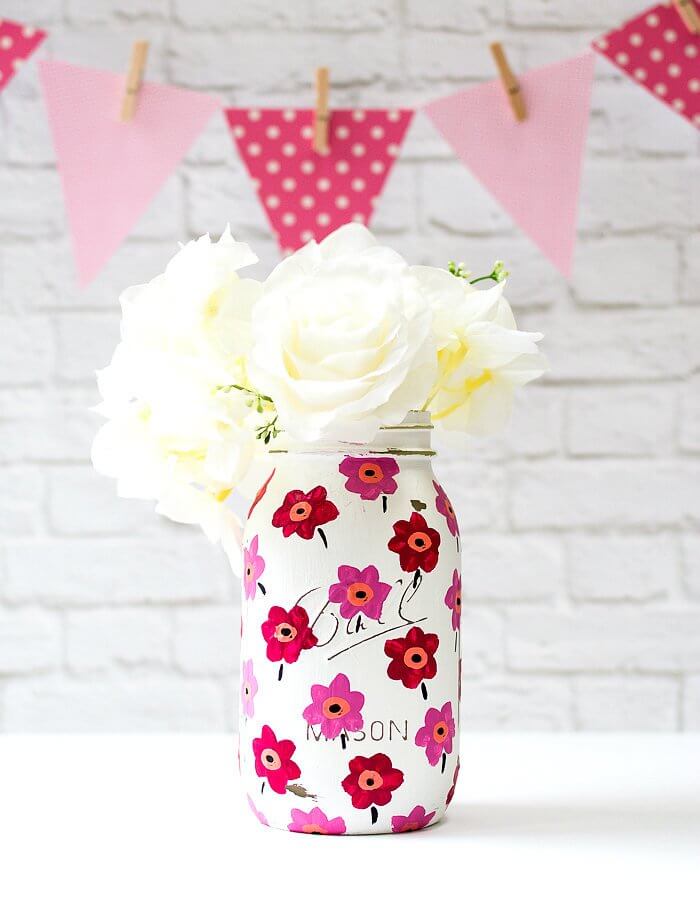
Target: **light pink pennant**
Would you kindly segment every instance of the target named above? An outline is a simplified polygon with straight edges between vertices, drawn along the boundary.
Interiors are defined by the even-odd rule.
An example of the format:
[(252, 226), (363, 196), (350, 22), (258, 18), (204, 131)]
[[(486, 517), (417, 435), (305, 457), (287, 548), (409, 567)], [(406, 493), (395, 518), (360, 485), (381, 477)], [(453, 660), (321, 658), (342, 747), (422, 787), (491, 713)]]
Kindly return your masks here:
[[(620, 27), (612, 30), (594, 42), (593, 48), (660, 100), (700, 129), (700, 35), (691, 34), (674, 5), (659, 4), (646, 10)], [(700, 13), (700, 5), (696, 2), (695, 7)]]
[(119, 246), (215, 111), (220, 109), (220, 103), (210, 96), (165, 85), (144, 83), (140, 89), (134, 119), (126, 123), (119, 121), (119, 109), (124, 87), (124, 75), (52, 61), (42, 61), (40, 65), (40, 75), (61, 178), (79, 278), (83, 286), (92, 280)]
[(515, 120), (499, 80), (489, 82), (428, 104), (425, 110), (437, 128), (445, 137), (461, 160), (564, 275), (569, 277), (572, 265), (580, 180), (590, 107), (590, 91), (594, 67), (594, 54), (587, 52), (579, 57), (518, 75), (527, 111), (526, 119), (520, 123)]
[(309, 109), (245, 109), (231, 108), (225, 112), (235, 141), (283, 252), (294, 250), (312, 239), (320, 240), (339, 226), (352, 220), (368, 224), (379, 196), (396, 159), (413, 115), (413, 110), (333, 109), (331, 115), (329, 129), (329, 153), (317, 154), (313, 148), (313, 111)]
[(0, 92), (4, 89), (27, 58), (29, 58), (46, 36), (46, 32), (32, 27), (8, 20), (0, 20)]

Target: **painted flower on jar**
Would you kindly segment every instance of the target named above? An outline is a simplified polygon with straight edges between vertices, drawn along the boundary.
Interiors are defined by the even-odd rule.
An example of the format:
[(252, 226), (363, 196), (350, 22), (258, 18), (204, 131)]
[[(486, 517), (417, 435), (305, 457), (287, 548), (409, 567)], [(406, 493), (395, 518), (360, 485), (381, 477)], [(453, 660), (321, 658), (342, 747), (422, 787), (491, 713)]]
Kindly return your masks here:
[(446, 801), (445, 802), (447, 807), (452, 802), (456, 789), (459, 774), (460, 770), (460, 761), (458, 758), (453, 777), (453, 781), (451, 786), (446, 797)]
[(424, 632), (420, 627), (414, 626), (408, 632), (406, 637), (387, 640), (384, 647), (384, 652), (391, 660), (386, 671), (390, 679), (401, 681), (406, 688), (416, 689), (424, 680), (434, 678), (437, 672), (437, 664), (434, 656), (440, 642), (437, 634)]
[(318, 527), (336, 519), (339, 514), (337, 507), (327, 499), (327, 489), (322, 486), (316, 486), (306, 493), (301, 490), (292, 490), (286, 495), (282, 504), (274, 513), (272, 521), (273, 526), (281, 529), (285, 538), (295, 534), (306, 540), (310, 540)]
[(255, 805), (251, 797), (247, 794), (247, 799), (249, 807), (252, 812), (258, 820), (263, 826), (269, 826), (269, 823), (266, 817)]
[(258, 691), (258, 684), (254, 674), (253, 663), (252, 659), (243, 662), (241, 673), (241, 705), (244, 715), (251, 719), (254, 715), (254, 698)]
[(257, 534), (252, 539), (249, 546), (244, 547), (243, 556), (243, 582), (245, 595), (247, 599), (251, 600), (255, 598), (256, 590), (259, 580), (265, 568), (265, 561), (259, 553), (259, 539)]
[(435, 810), (427, 814), (424, 806), (418, 805), (412, 809), (407, 816), (393, 816), (391, 820), (392, 828), (392, 833), (400, 833), (417, 831), (427, 827), (431, 822), (435, 815)]
[(438, 559), (440, 542), (440, 534), (435, 530), (429, 527), (424, 517), (419, 513), (414, 511), (408, 521), (400, 520), (393, 525), (395, 535), (388, 543), (389, 550), (398, 554), (401, 567), (404, 571), (411, 572), (421, 569), (425, 572), (430, 572), (436, 567)]
[(348, 677), (340, 672), (327, 686), (315, 683), (311, 688), (311, 703), (303, 712), (304, 719), (311, 725), (320, 725), (321, 734), (328, 739), (334, 739), (344, 731), (360, 731), (364, 725), (361, 713), (365, 700), (363, 692), (351, 690)]
[(379, 572), (375, 566), (370, 565), (362, 569), (347, 565), (340, 565), (338, 569), (338, 582), (329, 587), (329, 600), (340, 605), (339, 610), (341, 616), (346, 619), (351, 619), (359, 613), (371, 619), (378, 620), (381, 616), (384, 603), (391, 590), (391, 585), (379, 581)]
[(435, 506), (438, 512), (445, 517), (448, 529), (451, 535), (455, 537), (459, 536), (459, 528), (456, 515), (453, 506), (444, 489), (435, 481), (433, 481), (433, 486), (436, 492)]
[(320, 835), (343, 835), (346, 831), (346, 825), (342, 817), (329, 818), (319, 807), (314, 807), (309, 813), (293, 807), (291, 811), (292, 820), (288, 826), (288, 830), (293, 832)]
[(446, 593), (444, 600), (445, 605), (452, 611), (452, 617), (451, 621), (453, 630), (458, 631), (460, 627), (462, 607), (462, 599), (461, 576), (456, 569), (453, 573), (452, 582)]
[(397, 462), (392, 458), (384, 458), (374, 457), (368, 458), (347, 456), (339, 465), (340, 472), (348, 478), (344, 488), (350, 492), (359, 494), (362, 500), (375, 500), (381, 495), (390, 495), (396, 492), (398, 486), (395, 476), (400, 472)]
[(433, 766), (437, 765), (443, 754), (451, 754), (453, 747), (453, 739), (455, 735), (455, 723), (452, 711), (452, 704), (448, 701), (440, 708), (431, 708), (426, 712), (424, 724), (417, 732), (415, 738), (415, 744), (420, 747), (424, 747), (428, 761)]
[(293, 663), (297, 661), (302, 650), (313, 648), (318, 640), (309, 626), (309, 618), (305, 608), (296, 605), (288, 611), (278, 606), (274, 606), (269, 610), (268, 618), (261, 626), (262, 635), (267, 644), (267, 658), (272, 661), (283, 661), (287, 663)]
[(253, 752), (255, 757), (255, 770), (257, 775), (266, 779), (272, 790), (279, 794), (284, 794), (289, 782), (300, 777), (301, 771), (299, 767), (292, 759), (296, 746), (293, 741), (284, 739), (278, 740), (274, 732), (269, 726), (264, 725), (260, 737), (254, 739), (252, 743)]
[(393, 791), (400, 787), (405, 779), (402, 771), (393, 767), (391, 759), (382, 752), (369, 757), (356, 756), (349, 763), (349, 774), (342, 780), (342, 787), (350, 796), (353, 807), (360, 809), (365, 809), (373, 805), (382, 807), (391, 801)]

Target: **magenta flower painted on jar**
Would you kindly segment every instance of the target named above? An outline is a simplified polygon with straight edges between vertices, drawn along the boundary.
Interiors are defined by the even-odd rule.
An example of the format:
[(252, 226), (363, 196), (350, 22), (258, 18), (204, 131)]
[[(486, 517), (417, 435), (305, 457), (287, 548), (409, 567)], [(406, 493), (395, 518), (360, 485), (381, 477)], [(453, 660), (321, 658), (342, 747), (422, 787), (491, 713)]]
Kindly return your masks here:
[(334, 678), (329, 685), (315, 684), (311, 686), (311, 704), (303, 711), (303, 716), (309, 725), (319, 725), (321, 734), (328, 739), (333, 739), (345, 731), (351, 732), (361, 730), (363, 726), (363, 718), (361, 713), (365, 700), (363, 692), (351, 690), (349, 678), (340, 672)]
[(361, 499), (374, 501), (381, 495), (390, 495), (396, 492), (398, 485), (394, 478), (400, 471), (398, 464), (393, 458), (381, 458), (372, 456), (371, 458), (345, 457), (339, 466), (340, 472), (348, 478), (345, 487), (348, 491), (359, 494)]
[(455, 724), (452, 712), (452, 704), (448, 701), (440, 708), (431, 708), (426, 712), (424, 726), (417, 731), (414, 744), (425, 748), (426, 755), (430, 765), (436, 766), (442, 757), (444, 766), (446, 755), (452, 752), (455, 733)]
[(443, 488), (435, 481), (433, 481), (433, 486), (437, 494), (435, 501), (435, 506), (438, 512), (445, 517), (448, 529), (451, 535), (457, 537), (459, 533), (459, 529), (457, 519), (451, 502), (447, 496)]
[(341, 616), (346, 619), (350, 619), (360, 613), (374, 620), (378, 620), (381, 616), (384, 603), (391, 590), (391, 585), (379, 581), (379, 572), (375, 566), (370, 565), (361, 570), (355, 567), (347, 565), (341, 565), (338, 569), (338, 582), (329, 587), (329, 600), (340, 605), (339, 610)]
[[(251, 600), (255, 598), (256, 590), (260, 578), (265, 568), (265, 561), (258, 551), (259, 547), (259, 539), (257, 534), (252, 539), (248, 547), (244, 547), (243, 562), (243, 583), (245, 594), (247, 599)], [(263, 595), (265, 592), (264, 587), (260, 585)]]
[(242, 666), (241, 675), (241, 703), (243, 712), (247, 718), (254, 718), (254, 698), (258, 690), (258, 684), (254, 674), (252, 659), (244, 662)]
[(400, 833), (418, 831), (428, 826), (435, 815), (435, 810), (427, 814), (423, 806), (418, 805), (406, 816), (392, 816), (391, 820), (393, 833)]
[(445, 605), (452, 611), (452, 627), (454, 631), (458, 631), (460, 627), (462, 606), (462, 600), (461, 577), (456, 569), (453, 573), (452, 582), (446, 593), (444, 600)]
[(288, 824), (288, 830), (293, 832), (320, 835), (343, 835), (346, 831), (346, 825), (342, 817), (329, 818), (318, 806), (307, 812), (295, 808), (291, 810), (292, 821)]

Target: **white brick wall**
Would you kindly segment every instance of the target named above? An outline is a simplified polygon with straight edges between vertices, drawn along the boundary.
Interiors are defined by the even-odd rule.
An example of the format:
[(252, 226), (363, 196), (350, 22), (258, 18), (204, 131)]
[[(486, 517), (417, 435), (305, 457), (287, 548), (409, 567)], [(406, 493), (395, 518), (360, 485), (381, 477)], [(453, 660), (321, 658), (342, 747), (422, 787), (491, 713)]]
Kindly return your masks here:
[[(698, 204), (698, 134), (601, 59), (597, 64), (573, 281), (562, 279), (453, 156), (422, 114), (417, 116), (375, 218), (376, 232), (411, 259), (441, 265), (452, 257), (482, 268), (502, 256), (514, 272), (509, 292), (524, 327), (543, 329), (553, 370), (545, 382), (527, 391), (509, 434), (444, 453), (437, 468), (461, 512), (465, 546), (464, 721), (479, 728), (699, 729), (700, 723), (700, 208)], [(202, 536), (156, 517), (150, 505), (117, 501), (112, 484), (92, 474), (87, 456), (98, 418), (87, 410), (96, 400), (93, 370), (107, 361), (118, 331), (117, 296), (122, 287), (157, 274), (180, 240), (230, 224), (260, 251), (262, 275), (278, 256), (258, 204), (221, 119), (216, 117), (102, 274), (86, 291), (75, 286), (59, 183), (33, 64), (0, 97), (0, 728), (11, 730), (89, 730), (218, 729), (235, 727), (238, 620), (236, 583)], [(303, 104), (311, 101), (313, 66), (331, 66), (333, 103), (410, 106), (494, 75), (487, 42), (502, 38), (515, 68), (543, 65), (583, 50), (593, 36), (639, 10), (639, 0), (586, 3), (575, 0), (356, 0), (256, 0), (247, 4), (202, 0), (4, 0), (2, 14), (49, 28), (44, 54), (86, 65), (123, 69), (133, 38), (150, 38), (149, 76), (217, 93), (230, 104)]]

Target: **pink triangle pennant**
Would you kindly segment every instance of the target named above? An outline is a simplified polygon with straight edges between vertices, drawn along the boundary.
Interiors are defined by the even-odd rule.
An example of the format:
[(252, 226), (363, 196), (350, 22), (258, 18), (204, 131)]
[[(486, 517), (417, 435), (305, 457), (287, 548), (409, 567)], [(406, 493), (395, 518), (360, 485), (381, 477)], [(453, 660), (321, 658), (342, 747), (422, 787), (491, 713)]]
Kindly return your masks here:
[(528, 114), (523, 122), (516, 122), (499, 80), (489, 82), (430, 103), (425, 108), (427, 114), (468, 168), (565, 276), (570, 276), (574, 249), (580, 180), (590, 107), (590, 92), (594, 67), (594, 54), (587, 52), (579, 57), (518, 75)]
[[(684, 23), (676, 7), (659, 3), (593, 42), (594, 49), (606, 57), (621, 70), (670, 108), (700, 128), (700, 34), (693, 34)], [(700, 5), (695, 1), (695, 7), (700, 14)]]
[(329, 153), (321, 155), (313, 150), (313, 111), (309, 109), (245, 109), (231, 108), (225, 112), (232, 134), (283, 252), (294, 250), (312, 239), (320, 240), (339, 226), (351, 220), (368, 224), (379, 196), (396, 159), (413, 116), (413, 110), (333, 109), (329, 126)]
[(140, 89), (134, 119), (126, 124), (119, 121), (119, 108), (124, 86), (124, 75), (52, 61), (40, 63), (40, 75), (61, 178), (79, 278), (83, 286), (92, 280), (119, 246), (220, 105), (217, 100), (207, 95), (160, 84), (144, 83)]
[(6, 87), (22, 64), (29, 58), (46, 36), (46, 32), (33, 27), (8, 20), (0, 20), (0, 92)]

